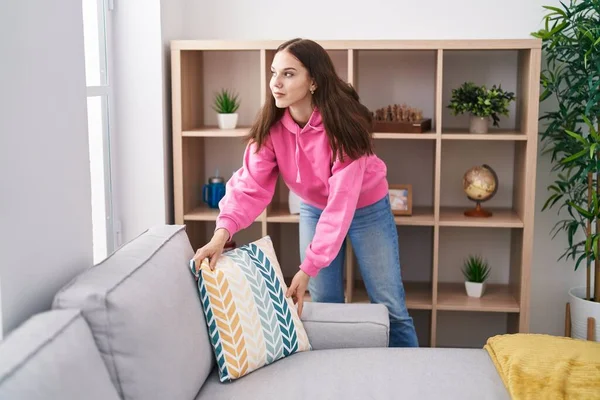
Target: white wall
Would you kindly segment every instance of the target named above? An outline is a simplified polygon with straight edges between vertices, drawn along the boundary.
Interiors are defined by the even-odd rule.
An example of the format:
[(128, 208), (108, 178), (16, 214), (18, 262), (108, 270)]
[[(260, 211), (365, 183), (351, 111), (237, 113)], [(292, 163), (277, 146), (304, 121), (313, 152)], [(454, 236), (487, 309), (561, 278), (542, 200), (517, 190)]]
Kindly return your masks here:
[(170, 80), (170, 54), (169, 40), (182, 37), (184, 7), (183, 0), (129, 0), (117, 2), (113, 15), (114, 30), (113, 34), (116, 111), (114, 140), (115, 168), (114, 174), (116, 197), (115, 218), (121, 222), (121, 243), (129, 241), (152, 225), (168, 223), (173, 220), (172, 202)]
[[(258, 2), (239, 0), (224, 0), (216, 1), (188, 0), (185, 15), (185, 38), (212, 39), (287, 39), (298, 36), (314, 39), (425, 39), (514, 38), (524, 38), (539, 24), (542, 13), (540, 2), (519, 0), (493, 1), (461, 0), (451, 1), (440, 0), (406, 1), (381, 0), (363, 1), (306, 0), (302, 2), (284, 2), (276, 0), (262, 0)], [(542, 4), (558, 4), (557, 0), (549, 0)]]
[(167, 216), (166, 221), (171, 223), (174, 221), (173, 196), (172, 153), (172, 141), (171, 94), (170, 41), (181, 38), (184, 33), (184, 22), (185, 0), (161, 0), (161, 30), (163, 62), (163, 77), (167, 77), (163, 81), (163, 111), (164, 119), (163, 123), (164, 141), (164, 154), (167, 167), (167, 172), (165, 176), (165, 188)]
[[(235, 39), (246, 40), (271, 39), (284, 40), (298, 36), (320, 40), (333, 39), (490, 39), (531, 38), (530, 33), (542, 27), (544, 11), (540, 2), (524, 2), (520, 0), (485, 2), (474, 0), (460, 0), (452, 2), (441, 0), (429, 0), (417, 2), (403, 2), (375, 0), (368, 3), (354, 1), (341, 3), (337, 1), (307, 0), (301, 3), (284, 3), (273, 0), (264, 0), (260, 2), (248, 2), (240, 0), (223, 0), (216, 2), (208, 2), (197, 0), (186, 0), (183, 39)], [(566, 292), (571, 286), (583, 283), (581, 273), (574, 273), (570, 263), (556, 261), (564, 244), (563, 236), (559, 236), (552, 242), (549, 232), (556, 219), (554, 211), (541, 213), (541, 207), (546, 198), (545, 188), (554, 178), (550, 173), (549, 158), (540, 156), (536, 192), (536, 203), (534, 256), (532, 270), (531, 331), (562, 335), (564, 327), (564, 307), (567, 300)], [(558, 5), (559, 1), (549, 0), (544, 5)], [(486, 237), (502, 234), (498, 232), (488, 232)], [(506, 262), (500, 254), (499, 263)], [(500, 273), (499, 280), (506, 278)], [(542, 111), (549, 106), (543, 104)], [(447, 256), (457, 258), (456, 254)]]
[(1, 319), (5, 334), (32, 314), (49, 308), (54, 293), (78, 272), (90, 266), (92, 261), (92, 242), (90, 176), (88, 152), (85, 72), (81, 0), (50, 2), (43, 0), (23, 0), (0, 2), (0, 50), (2, 57), (0, 64), (0, 163), (0, 233)]
[(167, 212), (165, 177), (167, 173), (167, 167), (164, 156), (165, 146), (163, 99), (163, 70), (161, 44), (161, 8), (159, 0), (116, 1), (116, 8), (113, 12), (113, 52), (116, 114), (115, 119), (115, 131), (112, 136), (115, 161), (114, 181), (115, 185), (115, 219), (121, 222), (123, 243), (130, 240), (152, 225), (165, 223)]

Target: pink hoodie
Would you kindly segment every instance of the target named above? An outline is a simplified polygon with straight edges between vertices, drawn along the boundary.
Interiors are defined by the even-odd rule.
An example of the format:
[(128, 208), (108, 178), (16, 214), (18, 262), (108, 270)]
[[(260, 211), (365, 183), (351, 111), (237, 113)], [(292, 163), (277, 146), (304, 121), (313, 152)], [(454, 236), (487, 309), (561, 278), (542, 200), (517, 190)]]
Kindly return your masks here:
[(220, 213), (216, 222), (216, 228), (225, 228), (232, 235), (250, 225), (272, 200), (279, 173), (288, 187), (306, 203), (323, 210), (312, 241), (306, 251), (305, 259), (299, 267), (310, 276), (316, 276), (321, 268), (328, 266), (337, 255), (345, 238), (356, 209), (370, 205), (380, 200), (388, 193), (387, 170), (385, 163), (376, 156), (364, 156), (354, 161), (345, 156), (344, 163), (337, 160), (331, 165), (332, 153), (320, 114), (316, 109), (303, 129), (296, 123), (287, 108), (282, 118), (272, 127), (268, 138), (260, 151), (256, 154), (254, 143), (247, 147), (244, 154), (243, 165), (226, 184), (226, 196), (219, 203)]

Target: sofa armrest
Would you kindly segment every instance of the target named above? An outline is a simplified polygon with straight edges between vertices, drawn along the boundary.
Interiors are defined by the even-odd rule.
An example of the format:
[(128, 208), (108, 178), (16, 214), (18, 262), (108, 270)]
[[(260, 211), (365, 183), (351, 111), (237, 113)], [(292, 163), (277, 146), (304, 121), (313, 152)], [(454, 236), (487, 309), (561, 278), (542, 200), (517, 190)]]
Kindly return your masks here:
[(387, 309), (384, 305), (367, 303), (359, 304), (345, 304), (305, 302), (301, 318), (311, 344), (314, 350), (340, 348), (387, 347), (389, 340), (389, 318)]

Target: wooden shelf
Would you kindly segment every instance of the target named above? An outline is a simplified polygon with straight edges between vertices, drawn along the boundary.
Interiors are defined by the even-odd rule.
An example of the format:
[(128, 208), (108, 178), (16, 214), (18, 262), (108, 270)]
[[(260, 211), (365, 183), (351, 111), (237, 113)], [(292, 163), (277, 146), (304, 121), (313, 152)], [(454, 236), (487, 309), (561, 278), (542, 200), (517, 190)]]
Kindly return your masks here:
[[(191, 211), (187, 213), (183, 216), (184, 221), (216, 221), (219, 211), (218, 209), (212, 209), (205, 205), (202, 205), (195, 208)], [(256, 222), (261, 222), (263, 217), (264, 212), (257, 217)]]
[(408, 139), (431, 140), (435, 140), (438, 134), (429, 132), (427, 133), (392, 133), (376, 132), (372, 134), (374, 139), (392, 139), (397, 140)]
[[(414, 197), (420, 204), (413, 204), (412, 216), (393, 216), (397, 226), (425, 226), (433, 229), (405, 229), (424, 238), (407, 238), (411, 246), (419, 245), (403, 256), (411, 259), (403, 267), (414, 280), (429, 279), (427, 283), (405, 282), (408, 309), (429, 311), (429, 345), (434, 347), (453, 321), (439, 317), (439, 312), (462, 311), (509, 313), (506, 323), (506, 332), (525, 332), (529, 331), (530, 281), (533, 246), (535, 202), (535, 183), (538, 149), (539, 76), (541, 65), (541, 41), (537, 39), (499, 40), (331, 40), (319, 42), (329, 53), (340, 77), (356, 88), (364, 105), (371, 108), (404, 101), (411, 96), (410, 82), (419, 88), (419, 105), (432, 119), (434, 129), (425, 133), (393, 132), (374, 132), (378, 154), (387, 165), (389, 182), (414, 182)], [(192, 246), (199, 246), (220, 212), (198, 203), (198, 186), (206, 181), (215, 169), (230, 172), (238, 168), (242, 160), (230, 150), (242, 142), (262, 104), (269, 100), (270, 65), (281, 41), (175, 40), (171, 43), (171, 77), (174, 219), (176, 224), (187, 224)], [(508, 270), (500, 271), (500, 276), (507, 277), (506, 285), (489, 285), (482, 299), (468, 298), (463, 283), (439, 283), (444, 261), (467, 254), (472, 243), (461, 238), (452, 241), (449, 250), (448, 233), (443, 227), (478, 228), (508, 228), (509, 241), (504, 232), (485, 231), (491, 240), (504, 242), (484, 243), (486, 249), (505, 249), (508, 254), (494, 256), (510, 258)], [(488, 134), (470, 134), (465, 120), (448, 116), (447, 102), (458, 83), (475, 77), (486, 84), (499, 83), (516, 92), (515, 112), (501, 122), (501, 128), (490, 126)], [(442, 183), (461, 177), (466, 168), (481, 160), (497, 166), (504, 184), (498, 198), (506, 208), (481, 205), (494, 213), (490, 218), (466, 217), (463, 212), (476, 206)], [(254, 222), (260, 224), (239, 239), (239, 245), (271, 233), (277, 253), (297, 244), (296, 231), (300, 217), (289, 213), (286, 186), (279, 183), (273, 201)], [(215, 88), (232, 86), (243, 98), (239, 113), (239, 127), (231, 130), (220, 130), (210, 103)], [(345, 276), (349, 279), (344, 284), (347, 296), (353, 302), (370, 302), (356, 268), (352, 245), (346, 249)], [(381, 55), (401, 66), (392, 77), (379, 73)], [(293, 255), (285, 254), (286, 264), (300, 265), (295, 250)], [(443, 273), (444, 281), (461, 281), (460, 271), (453, 277)], [(487, 148), (480, 157), (473, 150), (480, 145)], [(479, 233), (465, 230), (457, 233), (470, 237)], [(431, 205), (422, 207), (423, 198)], [(465, 326), (461, 329), (467, 334), (470, 328)], [(393, 86), (404, 90), (388, 90)]]
[(528, 136), (518, 131), (498, 130), (491, 130), (486, 134), (474, 134), (470, 133), (465, 129), (444, 129), (441, 136), (443, 141), (444, 140), (491, 141), (527, 141)]
[(514, 210), (510, 209), (494, 208), (484, 208), (492, 212), (492, 216), (488, 218), (482, 218), (468, 217), (464, 215), (464, 211), (472, 207), (441, 207), (440, 214), (439, 226), (469, 227), (509, 228), (521, 228), (524, 226), (523, 222)]
[[(326, 40), (318, 42), (327, 50), (337, 50), (358, 49), (373, 50), (377, 49), (384, 50), (436, 50), (440, 49), (451, 50), (490, 50), (541, 49), (541, 42), (536, 39), (470, 39), (466, 40), (452, 39), (399, 40), (389, 39), (382, 40)], [(171, 49), (180, 51), (199, 50), (219, 50), (223, 51), (230, 50), (275, 50), (281, 44), (281, 40), (257, 40), (253, 41), (237, 40), (175, 40), (171, 41)]]
[[(249, 127), (239, 127), (235, 129), (224, 130), (217, 127), (209, 127), (205, 127), (182, 131), (182, 137), (243, 137), (247, 135), (249, 131)], [(389, 133), (376, 132), (372, 135), (376, 139), (393, 139), (397, 140), (408, 139), (414, 139), (435, 140), (437, 136), (435, 133)]]
[[(404, 282), (404, 285), (406, 296), (407, 309), (424, 310), (432, 310), (432, 297), (431, 284), (429, 283), (413, 282)], [(353, 299), (352, 303), (370, 303), (370, 300), (362, 282), (356, 282), (356, 286), (353, 291)], [(311, 301), (310, 295), (307, 290), (305, 297), (305, 301)], [(291, 278), (287, 278), (285, 279), (287, 286), (291, 282)]]
[[(438, 299), (436, 307), (438, 310), (451, 311), (490, 312), (518, 313), (520, 310), (518, 302), (511, 293), (508, 285), (493, 284), (487, 286), (484, 295), (480, 298), (475, 298), (467, 296), (465, 290), (464, 283), (440, 283), (438, 290)], [(407, 308), (415, 310), (432, 310), (432, 292), (430, 283), (412, 282), (405, 282), (404, 284), (406, 295)], [(358, 282), (353, 292), (353, 303), (371, 303), (363, 284)], [(305, 301), (311, 301), (310, 295), (307, 291), (305, 295)], [(286, 278), (287, 286), (291, 282), (291, 278)]]
[(408, 216), (395, 216), (394, 218), (396, 225), (419, 226), (435, 226), (435, 221), (433, 207), (413, 207), (412, 215)]
[(182, 137), (239, 137), (241, 138), (247, 135), (249, 131), (249, 127), (239, 127), (235, 129), (221, 129), (217, 127), (205, 127), (191, 130), (186, 130), (182, 132)]
[[(480, 218), (466, 217), (463, 213), (468, 207), (461, 208), (457, 207), (443, 207), (440, 212), (439, 226), (470, 227), (511, 228), (523, 228), (523, 222), (513, 210), (505, 209), (489, 208), (493, 213), (492, 217), (488, 218)], [(409, 226), (435, 226), (435, 221), (432, 207), (413, 207), (413, 215), (409, 216), (395, 216), (394, 218), (396, 225)], [(290, 214), (288, 204), (280, 204), (273, 207), (267, 214), (267, 223), (299, 223), (299, 214)], [(198, 207), (184, 215), (184, 220), (189, 221), (215, 221), (218, 215), (218, 210), (203, 205)]]
[[(491, 132), (487, 134), (472, 134), (465, 130), (455, 130), (457, 131), (445, 130), (440, 137), (444, 140), (453, 140), (506, 141), (527, 141), (527, 136), (519, 132), (509, 131)], [(200, 128), (182, 131), (182, 137), (245, 137), (249, 131), (249, 127), (239, 127), (235, 129), (221, 129), (217, 127), (204, 127)], [(435, 133), (430, 132), (426, 133), (397, 133), (375, 132), (373, 135), (374, 139), (403, 140), (434, 140), (439, 136)]]
[(513, 313), (517, 313), (521, 310), (516, 299), (512, 294), (508, 285), (490, 284), (489, 283), (484, 294), (481, 298), (475, 298), (467, 296), (465, 289), (464, 283), (439, 283), (438, 288), (437, 304), (436, 306), (437, 310), (456, 311), (500, 312)]
[(290, 214), (288, 204), (275, 204), (267, 213), (267, 222), (276, 223), (299, 223), (299, 214)]
[[(432, 207), (413, 207), (413, 215), (409, 216), (395, 216), (394, 218), (396, 225), (419, 226), (434, 226), (435, 224), (433, 209)], [(273, 206), (267, 214), (267, 223), (299, 223), (299, 214), (289, 214), (289, 206), (286, 204), (278, 204)]]
[[(404, 287), (406, 295), (406, 303), (408, 309), (428, 310), (432, 310), (432, 291), (430, 283), (416, 282), (404, 282)], [(369, 303), (370, 301), (366, 290), (362, 282), (357, 282), (353, 292), (353, 303)]]
[[(511, 133), (502, 133), (472, 134), (463, 130), (450, 133), (445, 131), (441, 136), (442, 140), (450, 140), (509, 141), (527, 141), (528, 137), (524, 134), (515, 132)], [(196, 129), (182, 131), (182, 137), (245, 137), (249, 131), (249, 127), (239, 127), (235, 129), (221, 129), (217, 127), (205, 127)], [(372, 134), (374, 139), (401, 140), (434, 140), (439, 136), (435, 133), (394, 133), (376, 132)]]
[(184, 221), (216, 221), (218, 214), (219, 210), (210, 208), (208, 206), (202, 205), (185, 214), (184, 215)]

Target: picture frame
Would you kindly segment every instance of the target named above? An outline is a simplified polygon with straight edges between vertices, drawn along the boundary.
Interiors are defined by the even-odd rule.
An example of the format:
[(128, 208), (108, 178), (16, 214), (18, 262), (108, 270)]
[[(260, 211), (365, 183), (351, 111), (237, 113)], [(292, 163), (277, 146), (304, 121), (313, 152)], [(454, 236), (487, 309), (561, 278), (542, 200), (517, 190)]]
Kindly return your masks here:
[(393, 215), (412, 215), (412, 184), (389, 184), (389, 190), (390, 204), (392, 211)]

